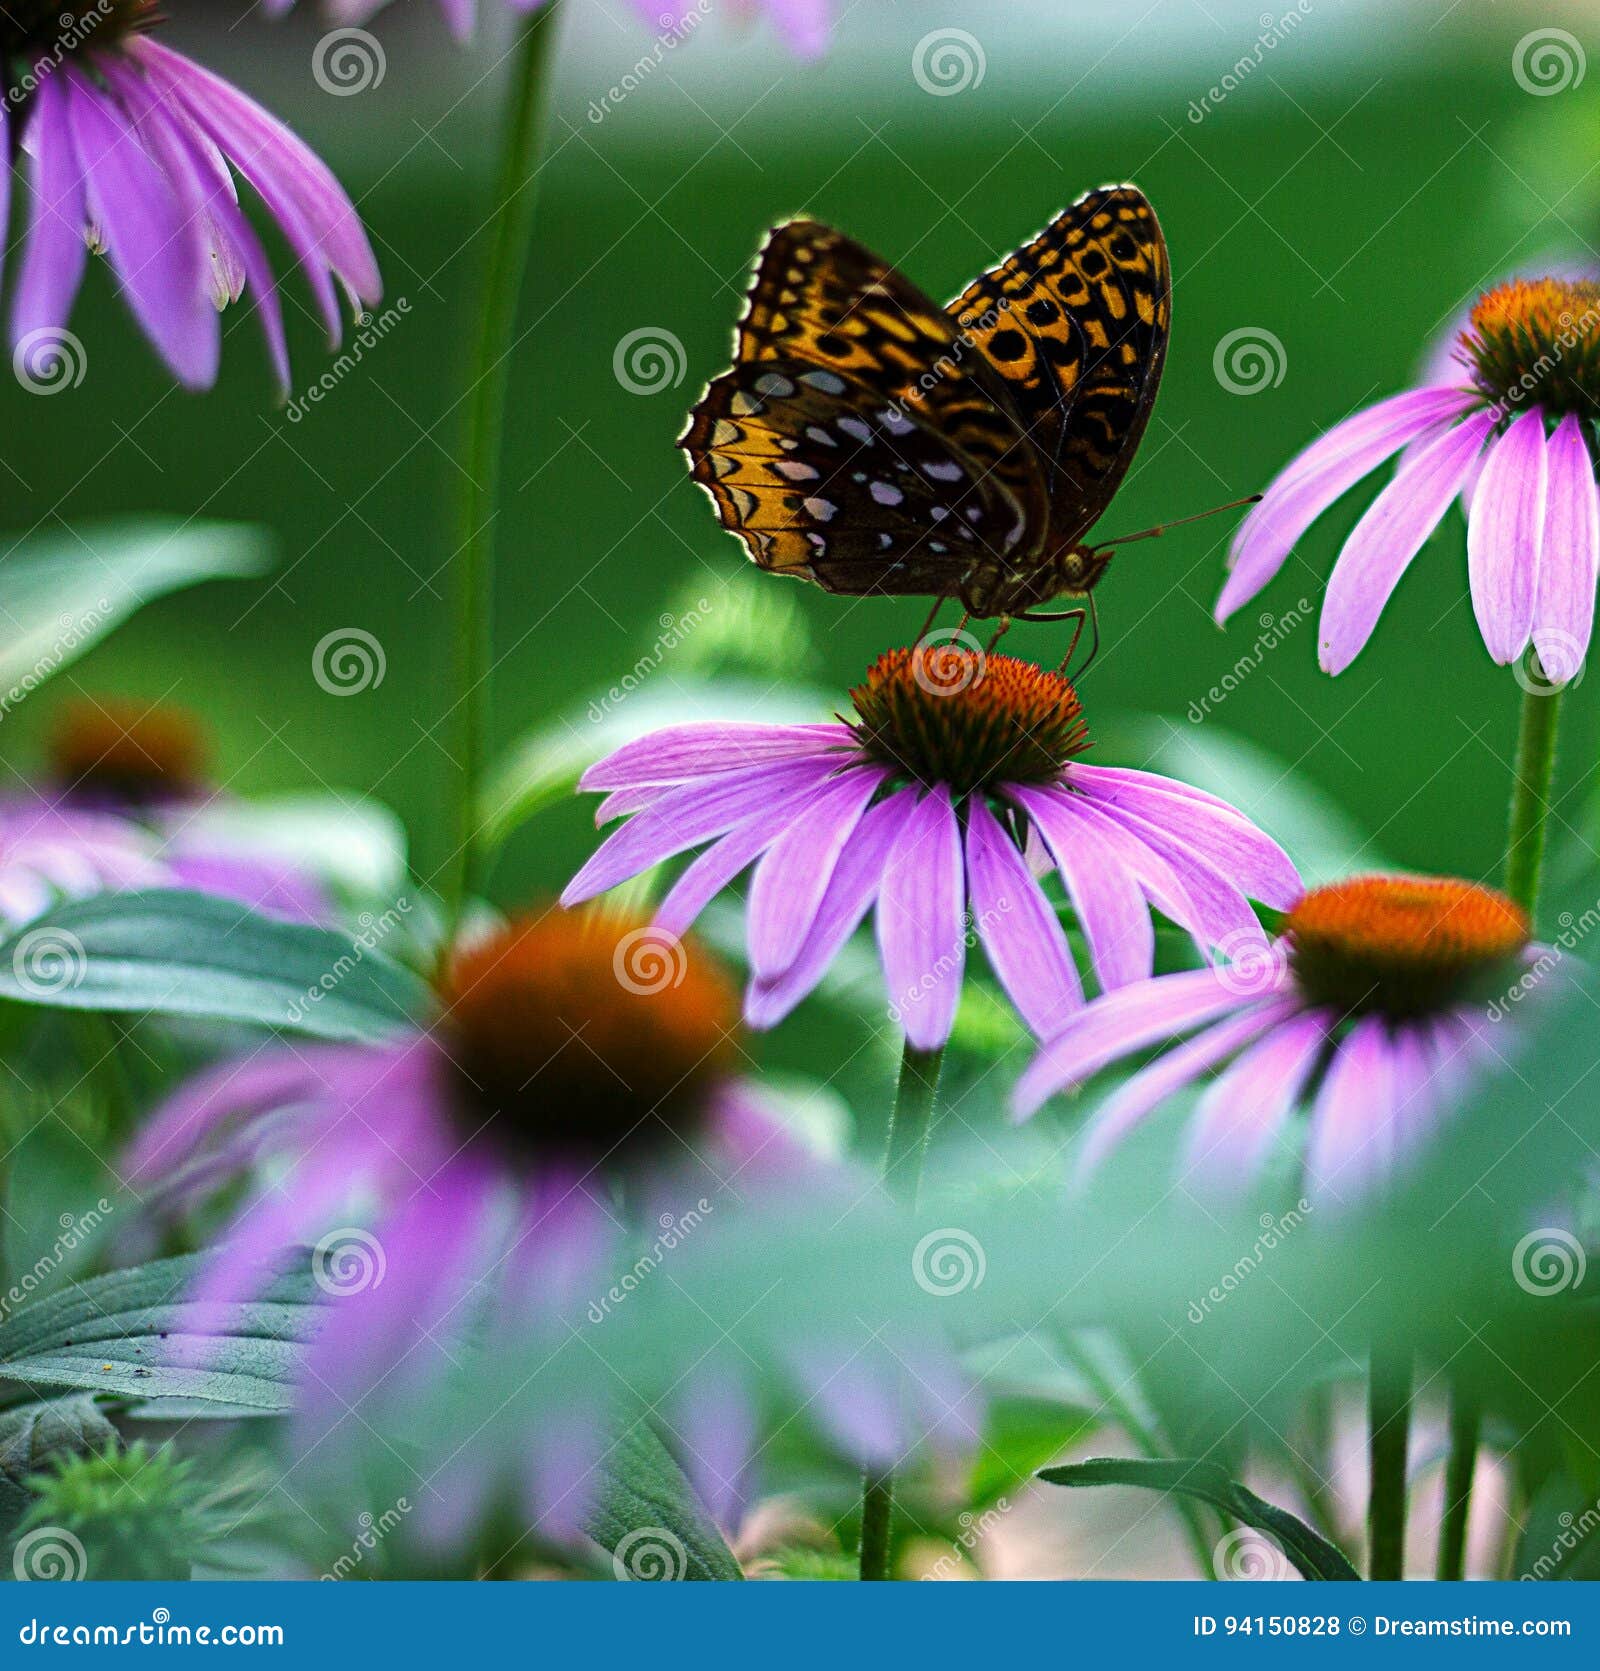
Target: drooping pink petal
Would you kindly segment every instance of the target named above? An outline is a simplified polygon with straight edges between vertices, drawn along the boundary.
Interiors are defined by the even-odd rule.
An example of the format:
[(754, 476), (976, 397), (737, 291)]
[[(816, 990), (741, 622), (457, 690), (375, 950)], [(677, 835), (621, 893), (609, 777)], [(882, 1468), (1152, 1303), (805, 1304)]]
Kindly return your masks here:
[(1217, 1066), (1290, 1013), (1288, 1007), (1277, 1002), (1254, 1003), (1235, 1014), (1228, 1015), (1174, 1046), (1135, 1073), (1100, 1105), (1087, 1129), (1073, 1170), (1076, 1180), (1083, 1183), (1132, 1129), (1202, 1074)]
[(964, 924), (965, 886), (960, 833), (948, 790), (942, 784), (928, 791), (903, 822), (884, 870), (876, 914), (877, 932), (891, 1009), (911, 1045), (923, 1051), (938, 1048), (948, 1040), (962, 991), (965, 954)]
[(1297, 871), (1282, 849), (1238, 811), (1220, 802), (1201, 800), (1162, 776), (1122, 769), (1108, 778), (1104, 769), (1075, 763), (1069, 771), (1071, 784), (1103, 805), (1121, 806), (1172, 832), (1176, 838), (1203, 851), (1210, 863), (1234, 881), (1241, 891), (1275, 909), (1289, 909), (1305, 890)]
[(115, 99), (93, 85), (77, 69), (67, 65), (61, 73), (67, 89), (68, 124), (83, 180), (88, 214), (97, 227), (130, 308), (179, 381), (192, 388), (207, 388), (215, 381), (220, 357), (220, 332), (216, 311), (204, 289), (205, 254), (200, 246), (195, 223), (186, 214), (168, 175), (153, 160), (129, 117)]
[(1083, 1001), (1082, 989), (1061, 924), (1013, 841), (980, 796), (968, 802), (966, 818), (966, 864), (971, 911), (987, 955), (999, 981), (1031, 1030), (1042, 1039), (1050, 1036)]
[(681, 937), (709, 902), (762, 854), (791, 824), (795, 814), (786, 807), (754, 813), (688, 864), (660, 903), (654, 918), (655, 925), (667, 933)]
[(855, 740), (848, 728), (840, 724), (786, 725), (705, 721), (667, 727), (625, 744), (583, 772), (579, 790), (596, 791), (682, 784), (713, 774), (790, 758), (815, 755), (831, 749), (854, 749)]
[(615, 831), (595, 852), (560, 897), (567, 907), (595, 896), (650, 867), (728, 831), (762, 809), (786, 805), (798, 813), (819, 793), (833, 768), (832, 762), (811, 757), (746, 768), (681, 786)]
[(1519, 416), (1491, 447), (1472, 501), (1468, 527), (1468, 572), (1474, 612), (1491, 658), (1504, 666), (1519, 658), (1531, 637), (1545, 527), (1547, 470), (1543, 412), (1535, 407)]
[(1196, 1111), (1187, 1146), (1184, 1174), (1200, 1186), (1221, 1193), (1236, 1193), (1256, 1176), (1282, 1123), (1295, 1104), (1327, 1040), (1334, 1017), (1315, 1011), (1284, 1016), (1207, 1089)]
[(1309, 1194), (1317, 1207), (1347, 1205), (1364, 1194), (1386, 1173), (1397, 1144), (1397, 1118), (1392, 1093), (1388, 1023), (1381, 1017), (1370, 1015), (1360, 1018), (1334, 1051), (1313, 1110), (1306, 1166)]
[(1221, 971), (1209, 968), (1158, 977), (1121, 988), (1098, 999), (1071, 1018), (1059, 1034), (1045, 1045), (1018, 1081), (1012, 1096), (1012, 1109), (1019, 1120), (1031, 1116), (1050, 1096), (1083, 1083), (1112, 1061), (1229, 1012), (1253, 1006), (1262, 995), (1244, 995), (1227, 984)]
[(682, 1440), (681, 1463), (716, 1523), (730, 1528), (744, 1507), (748, 1492), (748, 1477), (757, 1439), (756, 1414), (749, 1394), (737, 1372), (727, 1365), (715, 1364), (709, 1369), (694, 1376), (676, 1401), (673, 1428)]
[(44, 78), (35, 95), (29, 129), (32, 141), (30, 215), (20, 277), (13, 303), (11, 334), (14, 349), (59, 339), (68, 321), (87, 257), (84, 187), (72, 147), (64, 82), (52, 75)]
[(1154, 930), (1135, 873), (1128, 868), (1124, 855), (1093, 821), (1080, 815), (1076, 796), (1068, 792), (1019, 787), (1008, 792), (1029, 815), (1056, 860), (1090, 950), (1097, 979), (1104, 991), (1149, 977), (1154, 967)]
[(1405, 473), (1387, 486), (1365, 513), (1343, 548), (1328, 584), (1321, 619), (1320, 663), (1325, 672), (1340, 674), (1363, 648), (1395, 586), (1454, 498), (1493, 426), (1492, 414), (1480, 411), (1432, 442)]
[(1426, 388), (1396, 395), (1343, 421), (1305, 451), (1273, 481), (1262, 500), (1242, 522), (1233, 542), (1229, 575), (1215, 608), (1221, 623), (1272, 579), (1306, 530), (1335, 501), (1398, 450), (1426, 430), (1461, 414), (1475, 397), (1462, 389)]
[(806, 807), (803, 815), (769, 847), (753, 874), (748, 902), (747, 930), (751, 967), (757, 979), (774, 980), (795, 960), (806, 938), (836, 864), (873, 795), (889, 774), (886, 766), (865, 765), (849, 769), (830, 781)]
[(874, 902), (902, 823), (910, 813), (918, 792), (906, 787), (872, 808), (865, 814), (836, 866), (803, 948), (782, 976), (770, 982), (752, 981), (746, 996), (744, 1015), (750, 1027), (761, 1030), (777, 1025), (815, 987)]
[(1600, 504), (1591, 457), (1584, 439), (1582, 422), (1575, 413), (1564, 416), (1547, 445), (1548, 491), (1543, 545), (1533, 617), (1532, 639), (1546, 677), (1558, 686), (1575, 678), (1584, 661), (1592, 634), (1600, 560)]

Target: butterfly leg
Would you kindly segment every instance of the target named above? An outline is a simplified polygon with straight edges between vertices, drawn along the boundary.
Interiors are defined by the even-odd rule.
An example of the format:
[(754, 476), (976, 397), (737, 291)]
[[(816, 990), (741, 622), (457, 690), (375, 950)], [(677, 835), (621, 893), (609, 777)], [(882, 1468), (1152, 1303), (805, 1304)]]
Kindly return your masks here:
[(1010, 628), (1012, 621), (1012, 617), (1008, 615), (1002, 615), (1000, 620), (985, 649), (985, 655), (992, 654), (1002, 638)]
[(1056, 671), (1065, 675), (1075, 654), (1086, 619), (1091, 625), (1094, 637), (1089, 658), (1073, 678), (1080, 679), (1092, 663), (1098, 651), (1100, 639), (1095, 602), (1092, 593), (1083, 605), (1067, 611), (1053, 612), (1020, 612), (1010, 619), (1039, 624), (1071, 621), (1076, 624), (1066, 652)]
[(944, 604), (948, 601), (950, 594), (943, 593), (937, 596), (929, 612), (917, 634), (914, 643), (919, 644), (927, 635)]

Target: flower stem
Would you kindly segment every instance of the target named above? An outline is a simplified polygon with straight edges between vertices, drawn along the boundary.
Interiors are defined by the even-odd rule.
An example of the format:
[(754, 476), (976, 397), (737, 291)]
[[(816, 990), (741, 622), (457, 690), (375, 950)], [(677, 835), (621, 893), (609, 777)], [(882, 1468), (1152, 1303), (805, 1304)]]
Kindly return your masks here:
[(1398, 1580), (1403, 1578), (1407, 1487), (1406, 1470), (1410, 1419), (1411, 1357), (1408, 1349), (1375, 1343), (1372, 1349), (1369, 1386), (1370, 1476), (1368, 1520), (1368, 1557), (1370, 1580)]
[[(1504, 888), (1534, 923), (1538, 905), (1561, 696), (1559, 688), (1541, 686), (1538, 666), (1530, 659), (1530, 685), (1523, 697), (1508, 823), (1504, 877)], [(1476, 1403), (1458, 1382), (1452, 1389), (1449, 1423), (1450, 1440), (1445, 1479), (1445, 1502), (1437, 1555), (1436, 1574), (1439, 1581), (1459, 1581), (1464, 1575), (1466, 1537), (1482, 1419)]]
[(477, 296), (476, 331), (468, 367), (464, 452), (453, 561), (454, 626), (455, 808), (453, 853), (444, 895), (451, 922), (458, 919), (466, 899), (481, 886), (483, 861), (478, 804), (487, 748), (493, 651), (492, 612), (494, 536), (504, 417), (513, 333), (530, 243), (559, 0), (548, 0), (522, 22), (513, 55), (512, 87), (501, 140), (489, 229), (490, 241)]
[[(884, 1186), (893, 1199), (908, 1211), (916, 1204), (944, 1050), (921, 1051), (908, 1041), (904, 1047), (895, 1099), (887, 1135), (882, 1175)], [(892, 1467), (868, 1472), (863, 1478), (859, 1575), (862, 1581), (885, 1581), (892, 1577), (892, 1535), (894, 1478)]]

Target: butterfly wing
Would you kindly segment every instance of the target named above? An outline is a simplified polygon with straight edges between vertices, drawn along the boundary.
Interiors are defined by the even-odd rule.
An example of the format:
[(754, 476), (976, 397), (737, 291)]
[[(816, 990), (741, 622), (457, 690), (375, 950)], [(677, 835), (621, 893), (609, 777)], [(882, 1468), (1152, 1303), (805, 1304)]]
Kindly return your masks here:
[(693, 478), (708, 490), (723, 525), (740, 537), (753, 560), (767, 570), (816, 581), (830, 592), (933, 595), (958, 592), (969, 575), (1002, 562), (1023, 533), (1019, 506), (970, 457), (955, 449), (943, 433), (886, 399), (881, 391), (840, 373), (797, 360), (746, 360), (714, 381), (696, 408), (681, 444), (690, 453)]
[(773, 228), (759, 256), (746, 314), (738, 326), (734, 366), (709, 386), (679, 443), (691, 456), (693, 477), (709, 490), (723, 524), (742, 538), (755, 562), (846, 592), (956, 592), (974, 563), (1007, 568), (1043, 543), (1048, 517), (1043, 475), (1000, 378), (945, 312), (863, 245), (818, 222), (801, 218)]
[(1158, 390), (1170, 328), (1170, 260), (1153, 207), (1136, 187), (1122, 185), (1089, 192), (1055, 218), (1039, 235), (971, 284), (947, 309), (960, 330), (972, 338), (1007, 385), (1010, 401), (1041, 458), (1049, 498), (1050, 544), (1056, 551), (1077, 543), (1104, 511), (1127, 472), (1147, 424)]

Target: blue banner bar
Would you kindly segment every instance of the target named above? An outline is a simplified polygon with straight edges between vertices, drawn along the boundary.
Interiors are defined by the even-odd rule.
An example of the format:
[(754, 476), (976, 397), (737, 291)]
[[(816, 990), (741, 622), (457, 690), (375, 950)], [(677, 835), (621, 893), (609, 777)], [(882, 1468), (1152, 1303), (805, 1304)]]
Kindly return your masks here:
[(1600, 1633), (1600, 1587), (1583, 1584), (1356, 1584), (1138, 1583), (884, 1585), (766, 1583), (741, 1585), (348, 1583), (228, 1584), (33, 1583), (6, 1585), (0, 1605), (0, 1663), (45, 1662), (60, 1655), (181, 1654), (192, 1648), (292, 1657), (295, 1663), (424, 1663), (495, 1662), (514, 1650), (517, 1664), (561, 1665), (574, 1656), (610, 1664), (681, 1659), (696, 1667), (814, 1667), (892, 1645), (898, 1666), (926, 1653), (930, 1665), (990, 1663), (998, 1654), (1050, 1655), (1066, 1666), (1085, 1664), (1086, 1653), (1195, 1663), (1234, 1663), (1290, 1653), (1359, 1665), (1390, 1661), (1595, 1666)]

